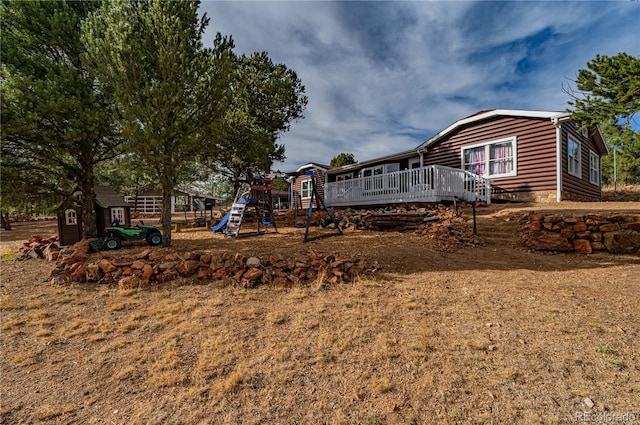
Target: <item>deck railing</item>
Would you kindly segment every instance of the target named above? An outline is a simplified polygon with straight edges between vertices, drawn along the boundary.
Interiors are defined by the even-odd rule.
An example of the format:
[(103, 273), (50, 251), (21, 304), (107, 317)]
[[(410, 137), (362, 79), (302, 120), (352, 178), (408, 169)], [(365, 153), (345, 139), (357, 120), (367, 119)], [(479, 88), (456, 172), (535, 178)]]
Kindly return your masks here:
[(325, 183), (325, 201), (328, 206), (349, 206), (386, 204), (410, 202), (438, 202), (444, 200), (451, 200), (455, 198), (470, 201), (482, 200), (490, 204), (490, 180), (464, 170), (436, 165), (431, 165), (418, 168), (336, 182)]

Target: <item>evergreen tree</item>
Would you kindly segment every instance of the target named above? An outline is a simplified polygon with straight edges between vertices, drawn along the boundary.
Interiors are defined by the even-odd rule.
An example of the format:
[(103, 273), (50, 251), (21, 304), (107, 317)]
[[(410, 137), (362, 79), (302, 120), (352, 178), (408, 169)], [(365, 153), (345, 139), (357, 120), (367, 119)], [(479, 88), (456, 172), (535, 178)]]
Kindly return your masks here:
[(174, 189), (193, 174), (196, 159), (203, 149), (203, 128), (221, 116), (223, 95), (227, 85), (225, 60), (229, 47), (228, 41), (218, 35), (214, 49), (203, 49), (202, 36), (209, 21), (206, 15), (198, 18), (198, 1), (121, 0), (106, 3), (87, 20), (85, 27), (85, 40), (91, 62), (96, 66), (101, 87), (108, 87), (112, 90), (121, 117), (122, 131), (128, 140), (127, 151), (135, 158), (135, 162), (147, 172), (155, 176), (162, 191), (163, 210), (161, 220), (164, 235), (163, 246), (171, 245), (171, 197)]
[(222, 121), (208, 127), (208, 139), (210, 164), (212, 168), (234, 181), (234, 192), (238, 189), (237, 179), (249, 177), (254, 174), (269, 173), (274, 161), (284, 161), (285, 147), (277, 143), (278, 135), (289, 130), (292, 121), (303, 118), (302, 113), (307, 103), (307, 98), (304, 94), (305, 89), (296, 73), (282, 64), (274, 64), (265, 51), (248, 57), (243, 55), (234, 59), (234, 76), (229, 87), (228, 94), (229, 106)]
[(358, 162), (355, 159), (354, 154), (350, 153), (340, 153), (340, 154), (331, 159), (330, 165), (336, 167), (340, 167), (346, 165), (354, 164)]
[[(640, 59), (623, 52), (613, 56), (598, 55), (587, 64), (587, 69), (580, 69), (575, 82), (577, 91), (570, 88), (566, 91), (571, 97), (569, 103), (573, 108), (572, 115), (583, 128), (599, 124), (610, 150), (616, 149), (619, 180), (630, 182), (640, 182), (640, 123), (633, 121), (640, 119), (637, 115), (640, 110)], [(612, 156), (603, 159), (603, 181), (611, 183), (613, 174)]]
[(2, 41), (1, 45), (2, 65), (0, 70), (2, 163), (3, 179), (3, 203), (24, 201), (26, 193), (32, 196), (68, 195), (77, 185), (82, 191), (82, 216), (84, 237), (96, 237), (94, 179), (96, 165), (117, 155), (122, 142), (117, 136), (110, 94), (94, 85), (96, 75), (83, 59), (85, 50), (81, 40), (81, 25), (87, 15), (100, 6), (100, 2), (54, 1), (39, 1), (23, 2), (7, 1), (0, 5)]

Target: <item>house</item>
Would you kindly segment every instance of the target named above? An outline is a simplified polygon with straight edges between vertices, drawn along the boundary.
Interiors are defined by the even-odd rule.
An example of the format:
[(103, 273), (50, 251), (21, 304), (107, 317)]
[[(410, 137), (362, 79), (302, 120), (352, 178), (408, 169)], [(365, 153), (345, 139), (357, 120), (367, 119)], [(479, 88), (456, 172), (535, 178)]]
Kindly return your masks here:
[[(212, 196), (201, 193), (195, 190), (186, 189), (184, 190), (175, 190), (171, 199), (171, 213), (191, 211), (210, 210), (216, 205), (218, 199)], [(125, 199), (138, 213), (160, 214), (162, 210), (162, 196), (161, 192), (155, 189), (147, 189), (140, 192), (135, 196), (126, 196)]]
[(327, 205), (334, 206), (370, 205), (403, 202), (435, 202), (454, 199), (483, 200), (489, 202), (493, 199), (543, 202), (567, 200), (601, 200), (601, 157), (609, 153), (599, 129), (595, 127), (580, 132), (568, 113), (548, 111), (514, 110), (495, 109), (479, 112), (454, 123), (414, 149), (387, 156), (327, 170), (325, 188)]
[[(112, 188), (105, 186), (95, 186), (94, 190), (96, 197), (95, 209), (96, 211), (96, 224), (98, 232), (98, 236), (104, 236), (104, 228), (116, 220), (123, 226), (130, 226), (131, 222), (130, 205), (119, 195)], [(83, 227), (81, 210), (78, 202), (82, 196), (82, 192), (77, 191), (57, 209), (59, 241), (61, 245), (72, 245), (82, 239), (83, 231)]]
[(300, 166), (295, 172), (287, 173), (291, 187), (291, 208), (299, 208), (304, 209), (308, 208), (312, 193), (312, 177), (306, 173), (311, 172), (315, 178), (318, 194), (324, 199), (324, 194), (325, 176), (328, 171), (335, 168), (331, 166), (313, 162)]

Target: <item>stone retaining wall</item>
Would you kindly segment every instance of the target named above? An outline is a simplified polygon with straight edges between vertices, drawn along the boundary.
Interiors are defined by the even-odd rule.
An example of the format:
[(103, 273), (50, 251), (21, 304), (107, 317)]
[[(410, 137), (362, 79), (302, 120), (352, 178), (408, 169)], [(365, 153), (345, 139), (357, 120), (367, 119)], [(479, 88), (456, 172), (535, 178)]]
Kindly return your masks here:
[(526, 213), (520, 219), (520, 225), (518, 232), (524, 244), (531, 249), (536, 250), (566, 252), (572, 251), (585, 254), (589, 254), (595, 251), (607, 251), (614, 254), (640, 254), (640, 214), (626, 214), (607, 216), (598, 214), (576, 215), (565, 216), (556, 214)]
[(171, 281), (180, 278), (192, 277), (201, 280), (209, 280), (222, 281), (226, 284), (241, 284), (245, 287), (250, 287), (260, 284), (272, 284), (284, 286), (309, 282), (336, 283), (350, 282), (358, 276), (376, 271), (378, 267), (377, 263), (368, 263), (364, 259), (340, 257), (333, 254), (321, 254), (314, 251), (288, 258), (276, 253), (267, 256), (247, 258), (238, 253), (234, 254), (226, 252), (217, 254), (192, 252), (181, 255), (175, 252), (165, 253), (152, 249), (147, 249), (135, 255), (117, 256), (110, 252), (90, 254), (88, 241), (84, 240), (60, 252), (55, 268), (51, 274), (51, 282), (55, 284), (76, 283), (117, 283), (120, 288), (133, 288)]

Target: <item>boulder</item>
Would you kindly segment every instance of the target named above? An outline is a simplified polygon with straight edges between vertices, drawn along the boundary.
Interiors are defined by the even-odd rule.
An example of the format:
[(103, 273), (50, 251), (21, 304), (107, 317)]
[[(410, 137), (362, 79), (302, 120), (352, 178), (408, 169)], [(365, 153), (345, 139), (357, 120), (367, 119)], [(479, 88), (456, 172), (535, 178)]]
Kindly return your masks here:
[(139, 277), (135, 275), (131, 275), (133, 276), (128, 276), (121, 278), (118, 282), (118, 287), (121, 289), (132, 289), (136, 288), (140, 286), (141, 281), (140, 277)]
[(585, 239), (574, 239), (572, 242), (573, 248), (576, 252), (584, 254), (591, 254), (593, 250), (590, 241)]
[(573, 250), (573, 245), (564, 237), (557, 233), (539, 231), (531, 233), (525, 241), (526, 245), (531, 249), (540, 250), (553, 251), (568, 252)]
[(640, 251), (640, 233), (632, 230), (619, 230), (621, 231), (605, 233), (603, 242), (608, 251), (614, 254), (632, 254)]
[(606, 223), (599, 226), (599, 231), (604, 232), (614, 232), (620, 230), (620, 225), (617, 223)]

